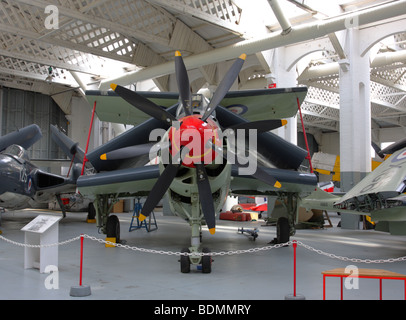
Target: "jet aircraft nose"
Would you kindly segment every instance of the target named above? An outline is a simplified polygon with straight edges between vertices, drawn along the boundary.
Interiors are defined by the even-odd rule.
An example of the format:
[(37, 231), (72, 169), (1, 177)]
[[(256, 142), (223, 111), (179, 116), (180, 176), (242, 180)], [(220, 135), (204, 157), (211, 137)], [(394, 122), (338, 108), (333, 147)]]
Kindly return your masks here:
[(24, 182), (28, 182), (28, 176), (24, 166), (8, 155), (0, 154), (0, 177), (1, 181), (0, 186), (0, 195), (6, 192), (15, 193), (23, 193), (24, 189)]

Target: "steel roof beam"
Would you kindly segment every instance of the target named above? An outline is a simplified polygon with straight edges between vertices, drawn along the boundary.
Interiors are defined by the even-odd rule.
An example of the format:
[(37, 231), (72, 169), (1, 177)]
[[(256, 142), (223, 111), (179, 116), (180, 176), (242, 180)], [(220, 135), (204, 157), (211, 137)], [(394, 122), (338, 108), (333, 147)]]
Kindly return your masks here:
[[(406, 14), (406, 0), (387, 3), (374, 7), (334, 17), (295, 27), (289, 33), (284, 35), (278, 34), (270, 34), (257, 39), (243, 41), (236, 44), (216, 49), (206, 52), (186, 57), (184, 61), (187, 68), (195, 68), (214, 63), (236, 58), (242, 53), (251, 54), (295, 43), (314, 39), (345, 29), (349, 26), (351, 21), (358, 21), (358, 26), (368, 24)], [(112, 82), (122, 85), (127, 85), (135, 82), (169, 74), (174, 73), (174, 66), (172, 62), (168, 62), (160, 65), (150, 67), (140, 71), (132, 72), (119, 77), (102, 81), (100, 87), (101, 90), (108, 90), (109, 86)]]

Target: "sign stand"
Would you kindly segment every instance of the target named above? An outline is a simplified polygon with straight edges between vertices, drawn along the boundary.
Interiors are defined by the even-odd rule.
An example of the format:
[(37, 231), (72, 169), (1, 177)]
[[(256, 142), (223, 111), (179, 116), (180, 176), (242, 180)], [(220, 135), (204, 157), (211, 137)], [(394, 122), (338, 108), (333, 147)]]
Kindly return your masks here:
[[(47, 215), (39, 215), (33, 220), (21, 229), (21, 230), (25, 232), (25, 244), (30, 245), (46, 245), (58, 243), (59, 233), (59, 226), (58, 222), (63, 218), (59, 217)], [(50, 265), (58, 266), (58, 245), (46, 247), (32, 247), (26, 246), (24, 252), (24, 269), (35, 268), (40, 269), (40, 273), (45, 273), (45, 268)]]

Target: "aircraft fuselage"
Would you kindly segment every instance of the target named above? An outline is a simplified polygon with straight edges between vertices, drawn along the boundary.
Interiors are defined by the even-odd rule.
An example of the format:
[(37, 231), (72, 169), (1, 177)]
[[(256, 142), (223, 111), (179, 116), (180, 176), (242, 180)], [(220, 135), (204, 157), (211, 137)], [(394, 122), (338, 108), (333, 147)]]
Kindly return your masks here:
[(12, 145), (0, 154), (0, 175), (1, 179), (0, 188), (0, 207), (13, 210), (30, 207), (35, 203), (45, 203), (55, 198), (55, 195), (62, 193), (75, 192), (75, 178), (78, 170), (75, 166), (72, 171), (72, 175), (73, 179), (52, 174), (41, 170), (31, 163), (26, 153), (25, 149), (17, 145)]
[(0, 175), (2, 183), (0, 185), (0, 206), (9, 209), (19, 209), (27, 206), (29, 201), (34, 198), (35, 190), (34, 192), (31, 172), (37, 168), (29, 162), (20, 158), (7, 154), (0, 154)]

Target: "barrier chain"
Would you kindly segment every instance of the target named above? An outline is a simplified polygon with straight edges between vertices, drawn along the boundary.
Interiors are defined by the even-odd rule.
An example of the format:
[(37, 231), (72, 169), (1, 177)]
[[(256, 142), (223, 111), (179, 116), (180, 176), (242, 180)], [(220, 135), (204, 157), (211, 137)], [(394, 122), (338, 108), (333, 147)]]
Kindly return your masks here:
[(17, 246), (34, 248), (49, 247), (67, 244), (78, 240), (83, 237), (97, 242), (118, 247), (125, 249), (142, 252), (149, 253), (167, 255), (173, 255), (178, 256), (182, 255), (187, 256), (193, 255), (194, 256), (219, 256), (234, 255), (260, 252), (292, 245), (294, 243), (301, 246), (310, 251), (335, 259), (357, 263), (364, 263), (368, 264), (377, 263), (391, 263), (395, 262), (406, 261), (406, 256), (397, 258), (381, 259), (371, 260), (373, 259), (363, 259), (340, 256), (317, 249), (314, 248), (300, 241), (293, 240), (285, 243), (272, 245), (256, 248), (242, 250), (226, 251), (203, 253), (204, 252), (194, 253), (180, 252), (149, 249), (120, 244), (104, 240), (96, 237), (85, 234), (61, 242), (50, 244), (34, 245), (16, 242), (17, 241), (10, 240), (0, 235), (0, 239)]

